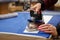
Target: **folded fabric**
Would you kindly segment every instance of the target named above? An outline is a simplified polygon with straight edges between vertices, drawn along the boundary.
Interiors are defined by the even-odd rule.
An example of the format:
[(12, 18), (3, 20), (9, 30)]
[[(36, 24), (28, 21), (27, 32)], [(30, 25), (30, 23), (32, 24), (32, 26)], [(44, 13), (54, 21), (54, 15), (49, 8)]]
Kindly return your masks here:
[(0, 15), (0, 19), (10, 18), (13, 17), (18, 16), (18, 13), (7, 13), (9, 14), (4, 14)]

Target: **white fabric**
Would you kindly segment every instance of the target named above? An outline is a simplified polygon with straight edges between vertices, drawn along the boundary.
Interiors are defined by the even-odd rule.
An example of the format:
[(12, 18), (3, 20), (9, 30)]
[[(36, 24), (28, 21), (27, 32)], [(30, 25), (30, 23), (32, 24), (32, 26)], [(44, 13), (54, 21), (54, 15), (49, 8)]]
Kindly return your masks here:
[(18, 16), (18, 13), (7, 13), (9, 14), (4, 14), (0, 15), (0, 19), (3, 19), (13, 17)]

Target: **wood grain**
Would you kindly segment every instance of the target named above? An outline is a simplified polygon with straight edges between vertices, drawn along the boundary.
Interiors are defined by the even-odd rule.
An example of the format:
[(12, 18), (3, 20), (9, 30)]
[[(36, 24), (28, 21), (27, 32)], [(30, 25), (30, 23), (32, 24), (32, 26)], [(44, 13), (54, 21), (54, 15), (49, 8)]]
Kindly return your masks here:
[(32, 37), (34, 38), (31, 37), (23, 36), (18, 35), (20, 36), (14, 35), (4, 34), (0, 34), (0, 40), (48, 40), (50, 39), (41, 38)]

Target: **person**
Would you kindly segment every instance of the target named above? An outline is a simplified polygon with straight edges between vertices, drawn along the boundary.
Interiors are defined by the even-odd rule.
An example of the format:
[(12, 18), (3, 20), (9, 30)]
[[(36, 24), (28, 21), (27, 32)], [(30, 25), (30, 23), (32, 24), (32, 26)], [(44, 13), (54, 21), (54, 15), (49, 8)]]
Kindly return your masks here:
[[(38, 12), (40, 10), (44, 10), (49, 8), (53, 6), (54, 6), (54, 4), (59, 0), (38, 0), (37, 4), (30, 8), (30, 9), (36, 11), (34, 12)], [(39, 30), (47, 33), (51, 33), (53, 36), (57, 36), (59, 33), (59, 27), (60, 26), (56, 27), (50, 24), (43, 24), (38, 27)]]

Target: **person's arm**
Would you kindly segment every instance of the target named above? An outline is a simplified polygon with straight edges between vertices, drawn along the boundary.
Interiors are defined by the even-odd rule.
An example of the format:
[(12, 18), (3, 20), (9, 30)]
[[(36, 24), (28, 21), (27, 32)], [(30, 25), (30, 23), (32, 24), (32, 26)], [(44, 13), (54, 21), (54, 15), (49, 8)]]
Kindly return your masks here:
[(54, 5), (58, 0), (39, 0), (37, 1), (41, 3), (41, 9), (46, 9)]

